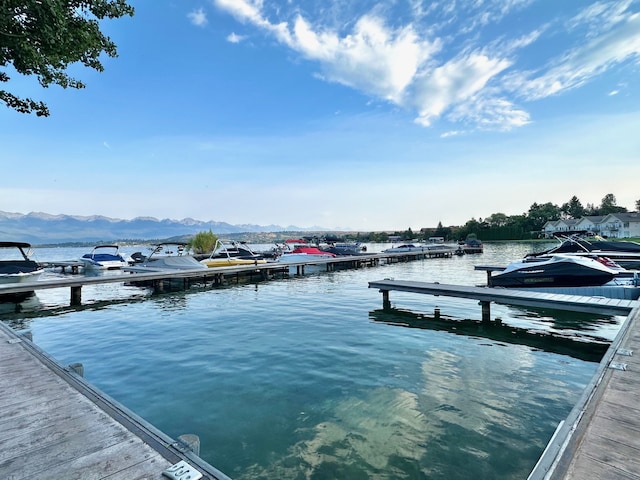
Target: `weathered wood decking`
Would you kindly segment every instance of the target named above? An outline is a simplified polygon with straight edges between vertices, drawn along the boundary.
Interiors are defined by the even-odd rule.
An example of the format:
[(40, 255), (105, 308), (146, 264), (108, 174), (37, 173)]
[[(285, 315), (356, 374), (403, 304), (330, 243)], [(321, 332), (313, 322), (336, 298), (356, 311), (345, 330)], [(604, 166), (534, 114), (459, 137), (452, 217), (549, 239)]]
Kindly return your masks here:
[(229, 479), (223, 474), (200, 459), (182, 445), (157, 430), (68, 370), (64, 369), (25, 338), (19, 337), (0, 321), (0, 479), (66, 479), (107, 479), (111, 480), (166, 479), (161, 472), (184, 459), (207, 479)]
[(629, 316), (620, 332), (602, 361), (597, 372), (578, 403), (564, 422), (559, 427), (528, 480), (640, 480), (640, 307), (636, 307)]

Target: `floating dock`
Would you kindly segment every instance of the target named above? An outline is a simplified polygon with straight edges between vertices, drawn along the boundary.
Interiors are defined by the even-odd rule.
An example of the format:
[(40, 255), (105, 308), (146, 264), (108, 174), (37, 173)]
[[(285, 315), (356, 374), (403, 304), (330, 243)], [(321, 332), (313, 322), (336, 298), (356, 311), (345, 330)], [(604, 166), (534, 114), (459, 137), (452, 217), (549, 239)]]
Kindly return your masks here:
[(227, 476), (204, 461), (189, 449), (190, 445), (180, 440), (173, 440), (88, 383), (71, 368), (63, 368), (25, 337), (17, 335), (0, 321), (0, 479), (50, 479), (114, 479), (131, 480), (138, 479), (167, 480), (166, 472), (192, 472), (177, 478), (230, 480)]

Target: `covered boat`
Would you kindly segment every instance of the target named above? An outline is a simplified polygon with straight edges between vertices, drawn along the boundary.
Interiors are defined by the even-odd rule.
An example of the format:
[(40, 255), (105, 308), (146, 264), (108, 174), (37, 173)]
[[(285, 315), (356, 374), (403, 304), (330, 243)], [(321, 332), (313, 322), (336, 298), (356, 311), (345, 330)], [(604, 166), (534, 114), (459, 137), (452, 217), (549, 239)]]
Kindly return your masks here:
[(218, 239), (212, 253), (209, 257), (200, 261), (200, 263), (205, 265), (210, 268), (227, 266), (264, 264), (266, 261), (263, 256), (252, 251), (246, 243), (241, 243), (231, 242), (229, 246)]
[(208, 267), (200, 263), (191, 255), (188, 252), (188, 248), (186, 243), (178, 242), (164, 242), (156, 245), (150, 255), (146, 257), (142, 257), (140, 262), (128, 267), (122, 269), (129, 272), (155, 272), (165, 270), (184, 270), (205, 269)]
[(491, 277), (491, 287), (518, 288), (555, 287), (570, 287), (601, 286), (613, 280), (621, 271), (620, 267), (605, 259), (601, 260), (595, 258), (571, 255), (558, 254), (546, 256), (531, 257), (515, 262), (510, 263), (503, 271)]
[(83, 264), (84, 268), (90, 270), (116, 270), (128, 266), (128, 262), (119, 252), (119, 245), (96, 245), (91, 252), (84, 255), (79, 259)]

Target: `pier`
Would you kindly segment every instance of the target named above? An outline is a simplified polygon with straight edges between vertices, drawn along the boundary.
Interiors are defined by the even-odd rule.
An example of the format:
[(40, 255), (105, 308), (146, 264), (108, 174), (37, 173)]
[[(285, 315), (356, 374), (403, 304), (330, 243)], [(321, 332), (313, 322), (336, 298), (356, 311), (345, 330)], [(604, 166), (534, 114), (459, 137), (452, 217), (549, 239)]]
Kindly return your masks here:
[[(164, 291), (166, 283), (181, 284), (181, 288), (187, 288), (193, 283), (217, 286), (222, 285), (232, 280), (238, 282), (242, 279), (258, 278), (262, 280), (267, 280), (281, 276), (287, 276), (293, 271), (297, 275), (304, 275), (308, 267), (323, 268), (327, 271), (334, 271), (340, 269), (373, 267), (379, 265), (443, 257), (442, 252), (424, 252), (379, 253), (338, 256), (333, 258), (315, 259), (289, 263), (269, 262), (264, 264), (229, 266), (204, 269), (182, 270), (167, 269), (162, 271), (138, 273), (110, 272), (96, 276), (90, 276), (79, 274), (72, 268), (79, 267), (72, 261), (42, 262), (50, 268), (71, 268), (72, 276), (67, 278), (40, 280), (35, 282), (0, 285), (0, 296), (12, 295), (33, 291), (58, 288), (70, 288), (70, 305), (77, 306), (82, 304), (82, 286), (112, 283), (124, 283), (151, 286), (156, 291)], [(446, 253), (445, 257), (451, 258), (452, 254)]]
[(383, 296), (383, 308), (390, 306), (389, 291), (398, 291), (472, 299), (478, 300), (482, 308), (482, 320), (487, 321), (491, 320), (490, 311), (491, 302), (533, 307), (542, 307), (590, 313), (601, 313), (613, 315), (627, 315), (638, 303), (637, 301), (620, 299), (535, 292), (513, 289), (496, 289), (492, 288), (409, 281), (383, 280), (379, 281), (369, 282), (369, 288), (378, 288)]
[(227, 476), (198, 457), (191, 449), (191, 437), (185, 435), (184, 440), (170, 438), (88, 383), (76, 372), (82, 370), (78, 364), (68, 367), (62, 367), (24, 336), (19, 336), (0, 321), (0, 477), (7, 479), (167, 479), (163, 472), (177, 471), (191, 472), (189, 478), (185, 475), (176, 478), (230, 480)]

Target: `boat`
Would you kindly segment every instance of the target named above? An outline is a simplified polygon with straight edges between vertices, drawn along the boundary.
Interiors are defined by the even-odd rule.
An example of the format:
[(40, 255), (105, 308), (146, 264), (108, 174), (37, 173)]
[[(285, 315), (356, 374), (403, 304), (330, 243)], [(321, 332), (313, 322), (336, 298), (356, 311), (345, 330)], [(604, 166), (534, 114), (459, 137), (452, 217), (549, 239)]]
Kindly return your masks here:
[(117, 270), (129, 265), (129, 263), (119, 252), (119, 245), (96, 245), (91, 252), (84, 255), (79, 259), (83, 264), (84, 268), (90, 270)]
[[(45, 270), (35, 261), (30, 258), (31, 250), (31, 244), (24, 242), (0, 242), (0, 284), (5, 285), (36, 282)], [(20, 301), (32, 295), (35, 291), (28, 291), (15, 294), (4, 294), (0, 295), (0, 301)]]
[(132, 266), (125, 267), (121, 270), (134, 273), (149, 272), (156, 272), (166, 270), (185, 270), (206, 269), (208, 266), (202, 264), (188, 253), (188, 244), (180, 242), (163, 242), (155, 245), (152, 251), (148, 256), (136, 255), (140, 260)]
[(283, 263), (290, 263), (303, 262), (311, 260), (318, 260), (335, 258), (336, 254), (324, 251), (316, 247), (303, 246), (299, 246), (290, 251), (286, 251), (276, 258), (276, 262)]
[(597, 255), (601, 257), (606, 257), (623, 267), (629, 269), (640, 269), (640, 243), (631, 241), (617, 241), (605, 240), (599, 237), (592, 239), (588, 239), (575, 235), (565, 237), (556, 237), (561, 243), (556, 247), (540, 252), (527, 255), (527, 258), (543, 256), (560, 253), (584, 256)]
[(455, 253), (459, 255), (483, 253), (483, 242), (475, 238), (470, 238), (465, 241), (460, 242), (458, 249)]
[(252, 251), (246, 243), (241, 243), (231, 242), (229, 246), (218, 239), (211, 254), (208, 258), (200, 260), (200, 263), (210, 268), (229, 266), (246, 265), (254, 265), (266, 263), (265, 257)]
[(427, 252), (427, 246), (423, 244), (418, 244), (418, 245), (411, 243), (403, 244), (386, 249), (381, 252), (386, 253), (400, 253), (421, 252)]
[(569, 287), (601, 286), (610, 282), (625, 270), (607, 258), (579, 256), (567, 254), (554, 254), (545, 256), (529, 257), (511, 263), (502, 271), (492, 276), (490, 281), (491, 287), (518, 288)]
[(44, 273), (44, 269), (35, 261), (30, 258), (31, 250), (31, 244), (24, 242), (0, 242), (0, 280), (0, 284), (23, 283), (34, 282)]
[(366, 252), (367, 248), (359, 242), (343, 242), (341, 243), (331, 243), (326, 246), (321, 248), (323, 251), (335, 254), (336, 255), (361, 255)]

